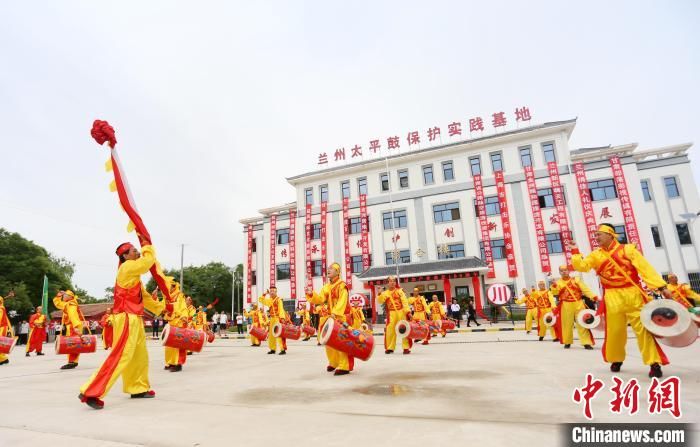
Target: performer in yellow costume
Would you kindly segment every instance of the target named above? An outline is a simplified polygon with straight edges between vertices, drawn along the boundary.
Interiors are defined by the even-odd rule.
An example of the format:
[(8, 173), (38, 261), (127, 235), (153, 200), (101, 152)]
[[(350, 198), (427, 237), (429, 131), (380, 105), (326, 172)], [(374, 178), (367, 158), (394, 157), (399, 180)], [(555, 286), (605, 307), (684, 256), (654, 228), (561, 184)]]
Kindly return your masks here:
[(533, 320), (537, 322), (537, 304), (535, 299), (527, 288), (522, 289), (523, 296), (515, 301), (516, 304), (525, 304), (527, 310), (526, 313), (525, 326), (527, 335), (531, 332)]
[[(53, 298), (53, 302), (56, 308), (62, 311), (62, 327), (66, 336), (82, 335), (83, 331), (83, 322), (85, 320), (79, 308), (78, 301), (78, 297), (70, 290), (61, 291)], [(68, 363), (60, 367), (60, 369), (72, 369), (78, 366), (79, 354), (68, 354)]]
[(144, 308), (157, 316), (161, 314), (165, 307), (165, 302), (154, 300), (152, 295), (146, 291), (141, 282), (140, 276), (146, 273), (156, 263), (155, 250), (151, 245), (143, 245), (141, 254), (138, 249), (128, 242), (117, 247), (116, 253), (119, 258), (119, 265), (114, 290), (114, 341), (112, 349), (103, 364), (81, 388), (79, 399), (93, 409), (101, 409), (105, 406), (102, 400), (118, 378), (122, 378), (124, 392), (130, 394), (132, 398), (155, 398), (155, 392), (151, 390), (148, 375), (148, 356), (144, 326), (142, 317)]
[(561, 278), (551, 284), (550, 290), (553, 294), (558, 296), (560, 309), (558, 317), (561, 322), (561, 342), (565, 349), (569, 349), (573, 341), (573, 326), (576, 324), (580, 343), (584, 348), (589, 350), (593, 349), (594, 340), (590, 331), (584, 328), (575, 323), (576, 314), (580, 311), (586, 308), (585, 304), (582, 298), (584, 296), (596, 302), (598, 298), (580, 278), (571, 277), (567, 266), (560, 266), (559, 270)]
[(203, 306), (199, 306), (196, 314), (195, 325), (195, 329), (205, 331), (205, 333), (208, 329), (207, 314)]
[[(430, 314), (433, 321), (440, 321), (446, 318), (446, 313), (445, 309), (439, 300), (437, 295), (433, 295), (431, 298), (432, 302), (429, 304), (428, 310)], [(441, 332), (443, 339), (446, 335), (446, 331), (441, 329)]]
[[(413, 295), (409, 299), (409, 304), (413, 307), (412, 318), (415, 321), (427, 321), (428, 317), (430, 313), (428, 304), (423, 296), (419, 294), (419, 289), (414, 287), (413, 291)], [(427, 337), (422, 341), (422, 345), (428, 345), (431, 337), (431, 332), (429, 329)]]
[(570, 245), (574, 270), (587, 273), (591, 268), (595, 270), (604, 289), (605, 320), (606, 324), (605, 339), (602, 351), (604, 360), (611, 363), (610, 371), (619, 372), (626, 356), (625, 348), (627, 340), (627, 324), (629, 323), (636, 335), (638, 347), (644, 363), (650, 366), (649, 377), (662, 377), (661, 365), (668, 364), (668, 360), (653, 336), (645, 329), (640, 320), (640, 311), (649, 298), (641, 287), (640, 279), (649, 289), (657, 289), (665, 298), (672, 299), (672, 295), (665, 282), (633, 244), (619, 244), (613, 225), (601, 224), (596, 233), (596, 238), (599, 248), (584, 258), (574, 244)]
[[(538, 289), (531, 293), (535, 300), (537, 305), (538, 315), (538, 331), (539, 341), (543, 340), (546, 334), (547, 327), (544, 323), (544, 315), (553, 310), (556, 305), (553, 295), (546, 287), (545, 281), (538, 281)], [(559, 341), (554, 326), (550, 326), (550, 331), (554, 342)]]
[[(396, 346), (396, 326), (400, 320), (411, 320), (411, 314), (408, 300), (403, 290), (397, 286), (397, 280), (395, 276), (389, 276), (387, 281), (388, 285), (387, 289), (377, 296), (379, 304), (386, 304), (386, 322), (384, 342), (386, 354), (392, 354)], [(402, 339), (403, 354), (410, 354), (411, 341), (407, 336)]]
[(668, 282), (667, 287), (672, 295), (672, 299), (687, 308), (692, 308), (700, 304), (700, 294), (693, 291), (689, 284), (685, 283), (678, 283), (678, 277), (673, 273), (668, 273)]
[(102, 334), (103, 346), (105, 350), (111, 348), (113, 341), (113, 324), (114, 320), (112, 312), (112, 308), (107, 308), (105, 314), (101, 317), (100, 324), (102, 328)]
[[(185, 300), (187, 309), (187, 327), (192, 329), (196, 329), (196, 319), (197, 311), (193, 304), (193, 300), (192, 300), (191, 296), (186, 296)], [(187, 355), (191, 355), (194, 353), (191, 351), (187, 351)]]
[[(14, 337), (11, 323), (7, 314), (6, 308), (4, 306), (4, 298), (0, 295), (0, 336), (6, 336), (10, 333), (10, 337)], [(0, 354), (0, 365), (9, 364), (9, 360), (7, 354)], [(15, 296), (14, 291), (9, 291), (6, 298), (10, 298)]]
[[(324, 285), (318, 294), (314, 293), (307, 295), (307, 300), (313, 304), (326, 304), (330, 311), (330, 317), (340, 324), (347, 323), (351, 315), (351, 308), (348, 298), (348, 291), (345, 282), (340, 279), (341, 266), (337, 263), (333, 263), (328, 268), (327, 274), (329, 282)], [(327, 372), (334, 372), (334, 375), (344, 375), (353, 370), (354, 364), (354, 358), (341, 351), (326, 346), (326, 353), (328, 361)]]
[[(257, 303), (252, 303), (252, 308), (249, 312), (244, 310), (244, 316), (247, 318), (251, 318), (253, 327), (263, 328), (268, 324), (268, 320), (264, 312), (260, 309), (258, 307)], [(256, 346), (256, 347), (261, 345), (260, 340), (255, 337), (251, 335), (250, 337), (251, 341), (251, 346)]]
[(267, 354), (275, 354), (277, 349), (280, 349), (279, 355), (285, 355), (287, 350), (286, 339), (273, 336), (273, 327), (277, 322), (288, 323), (289, 321), (286, 311), (284, 309), (282, 298), (277, 296), (277, 288), (273, 286), (268, 289), (269, 295), (267, 296), (264, 295), (259, 298), (259, 302), (268, 307), (269, 321), (268, 344), (270, 350)]
[[(310, 313), (306, 308), (304, 304), (301, 304), (299, 308), (296, 313), (296, 314), (301, 320), (301, 325), (309, 325), (310, 327), (311, 322)], [(311, 336), (307, 334), (303, 334), (306, 336), (303, 339), (303, 341), (307, 341), (309, 340)]]
[[(166, 277), (170, 296), (170, 300), (166, 303), (163, 318), (171, 327), (183, 328), (187, 328), (188, 326), (190, 312), (187, 306), (186, 300), (184, 295), (180, 289), (180, 284), (171, 277)], [(165, 369), (171, 372), (177, 372), (181, 371), (183, 366), (186, 362), (187, 354), (187, 350), (164, 346)]]
[[(317, 340), (317, 345), (320, 346), (320, 337), (321, 331), (325, 323), (330, 315), (330, 312), (327, 305), (323, 304), (314, 307), (314, 313), (318, 315)], [(307, 286), (306, 290), (307, 298), (313, 294), (313, 290)]]
[(29, 320), (30, 330), (27, 343), (26, 352), (26, 356), (30, 356), (30, 352), (35, 351), (37, 356), (45, 355), (42, 353), (43, 344), (46, 340), (46, 317), (42, 311), (42, 307), (38, 305), (34, 314), (31, 315)]
[(351, 327), (355, 329), (361, 329), (362, 325), (365, 321), (365, 317), (364, 312), (362, 306), (358, 305), (353, 305), (351, 308), (351, 323), (352, 321)]

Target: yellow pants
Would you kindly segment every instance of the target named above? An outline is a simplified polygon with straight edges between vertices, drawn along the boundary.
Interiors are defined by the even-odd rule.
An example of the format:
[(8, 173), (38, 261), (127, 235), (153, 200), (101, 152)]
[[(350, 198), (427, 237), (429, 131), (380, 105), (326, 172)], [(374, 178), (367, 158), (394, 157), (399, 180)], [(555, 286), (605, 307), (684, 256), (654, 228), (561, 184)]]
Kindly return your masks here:
[(606, 327), (603, 351), (604, 361), (611, 363), (624, 361), (626, 356), (625, 348), (627, 340), (627, 323), (629, 323), (636, 335), (638, 347), (645, 365), (650, 365), (655, 363), (668, 364), (668, 360), (652, 335), (645, 329), (640, 320), (640, 311), (645, 303), (644, 298), (639, 290), (635, 287), (616, 289), (606, 289), (604, 297), (606, 310), (605, 317)]
[(531, 309), (527, 309), (525, 321), (525, 327), (527, 332), (530, 332), (532, 328), (533, 321), (537, 321), (538, 320), (537, 313), (537, 308), (533, 308)]
[[(544, 315), (553, 310), (550, 308), (539, 308), (538, 311), (538, 336), (541, 337), (547, 336), (546, 335), (547, 326), (544, 323)], [(557, 338), (554, 326), (549, 327), (550, 332), (553, 339)]]
[[(402, 310), (400, 311), (389, 311), (387, 318), (387, 322), (385, 330), (384, 344), (386, 350), (395, 350), (396, 344), (396, 326), (399, 321), (406, 319), (406, 312)], [(403, 349), (410, 349), (410, 341), (406, 336), (402, 341)]]
[(279, 351), (286, 350), (286, 340), (280, 337), (273, 337), (273, 326), (280, 321), (278, 317), (272, 317), (269, 319), (268, 340), (268, 345), (271, 351), (276, 351), (279, 346)]
[[(79, 358), (80, 354), (68, 354), (67, 357), (68, 363), (78, 363)], [(66, 332), (70, 336), (78, 335), (82, 335), (82, 331), (80, 332), (76, 331), (73, 327), (69, 327)]]
[[(0, 336), (6, 336), (8, 328), (7, 327), (4, 327), (0, 328)], [(0, 354), (0, 362), (7, 360), (7, 355), (5, 354)]]
[(114, 333), (114, 342), (110, 353), (101, 366), (81, 388), (80, 392), (87, 397), (103, 398), (107, 394), (118, 378), (122, 376), (123, 391), (128, 394), (136, 394), (149, 391), (150, 387), (148, 376), (148, 357), (145, 334), (142, 317), (122, 312), (114, 315), (113, 329)]
[[(354, 366), (354, 359), (350, 358), (347, 354), (341, 351), (326, 346), (326, 353), (328, 361), (329, 366), (333, 367), (339, 370), (352, 371)], [(341, 317), (336, 317), (336, 321), (339, 324), (345, 321), (345, 318)]]
[(561, 343), (566, 344), (573, 344), (573, 327), (576, 325), (579, 337), (579, 341), (581, 345), (592, 345), (593, 343), (590, 331), (582, 327), (575, 323), (576, 314), (581, 310), (586, 308), (582, 300), (573, 302), (563, 301), (561, 307), (561, 313), (558, 318), (561, 318)]

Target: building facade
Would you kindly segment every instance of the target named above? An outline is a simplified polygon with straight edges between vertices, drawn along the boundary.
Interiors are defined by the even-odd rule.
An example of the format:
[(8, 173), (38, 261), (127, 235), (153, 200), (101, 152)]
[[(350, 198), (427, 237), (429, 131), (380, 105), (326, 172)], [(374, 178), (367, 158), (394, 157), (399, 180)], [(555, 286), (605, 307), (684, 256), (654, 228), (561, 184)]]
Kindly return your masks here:
[[(458, 295), (474, 297), (478, 308), (485, 304), (486, 287), (497, 282), (517, 290), (535, 285), (536, 281), (558, 275), (557, 267), (567, 263), (566, 240), (571, 237), (586, 254), (593, 244), (588, 235), (601, 222), (614, 224), (621, 239), (637, 243), (651, 263), (664, 275), (672, 271), (695, 288), (700, 288), (700, 253), (697, 243), (700, 202), (687, 153), (692, 144), (682, 144), (655, 149), (639, 149), (636, 144), (572, 149), (568, 145), (576, 120), (554, 122), (469, 140), (316, 171), (286, 179), (296, 190), (296, 200), (284, 205), (260, 210), (260, 216), (240, 220), (248, 245), (244, 266), (248, 302), (255, 300), (274, 282), (283, 298), (303, 301), (305, 285), (320, 289), (327, 264), (338, 261), (353, 293), (365, 294), (368, 307), (388, 274), (398, 272), (405, 289), (419, 288), (444, 300)], [(583, 276), (592, 287), (599, 287), (594, 273)]]

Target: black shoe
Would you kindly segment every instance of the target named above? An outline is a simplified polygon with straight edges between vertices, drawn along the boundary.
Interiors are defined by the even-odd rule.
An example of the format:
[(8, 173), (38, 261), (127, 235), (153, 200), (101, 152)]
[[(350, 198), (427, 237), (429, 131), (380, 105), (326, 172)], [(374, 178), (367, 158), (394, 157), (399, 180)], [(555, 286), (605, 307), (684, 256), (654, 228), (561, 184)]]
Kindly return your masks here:
[(286, 351), (284, 350), (283, 350), (277, 355), (286, 355)]
[(37, 356), (41, 356), (45, 355), (45, 354), (41, 352), (37, 352), (36, 354)]
[(28, 352), (26, 352), (25, 356), (28, 357), (30, 357), (30, 353)]
[(271, 350), (266, 354), (276, 354), (276, 351), (275, 350)]
[(9, 359), (7, 359), (1, 362), (0, 361), (0, 365), (4, 365), (9, 363)]
[(610, 367), (610, 370), (613, 372), (619, 372), (623, 363), (624, 362), (613, 362)]
[(662, 366), (657, 363), (655, 363), (650, 366), (650, 370), (648, 374), (648, 375), (651, 379), (652, 377), (661, 378), (663, 375), (661, 368), (661, 367)]
[(337, 369), (334, 373), (335, 376), (337, 376), (349, 374), (349, 371), (345, 370)]
[(482, 324), (476, 323), (477, 327), (481, 325)]
[(191, 355), (194, 353), (192, 352), (187, 352), (187, 355)]
[(326, 370), (327, 372), (331, 372), (335, 371), (336, 368), (332, 366), (328, 365), (330, 366), (327, 366)]
[(165, 365), (164, 370), (170, 370), (171, 366), (172, 365)]
[(150, 391), (135, 394), (131, 394), (131, 398), (155, 398), (155, 391), (151, 390), (148, 390)]
[(182, 371), (182, 365), (172, 365), (169, 367), (169, 371), (172, 372), (178, 372)]
[(539, 337), (539, 341), (543, 341), (544, 337)]
[(559, 342), (559, 340), (560, 339), (556, 338), (551, 341), (553, 342)]
[(69, 369), (73, 369), (77, 367), (78, 365), (78, 363), (70, 362), (72, 363), (68, 363), (60, 367), (60, 369), (65, 370)]
[(590, 345), (586, 344), (585, 346), (584, 344), (584, 349), (589, 350), (593, 350), (594, 348)]
[(93, 397), (87, 398), (81, 393), (78, 397), (81, 402), (86, 404), (90, 407), (96, 410), (100, 410), (104, 408), (104, 402), (101, 400), (97, 398)]
[(393, 354), (394, 351), (392, 350), (385, 350), (385, 354)]
[(320, 341), (318, 344), (317, 342), (317, 346), (321, 346), (321, 345)]
[(570, 349), (571, 344), (565, 344), (564, 347), (564, 349)]

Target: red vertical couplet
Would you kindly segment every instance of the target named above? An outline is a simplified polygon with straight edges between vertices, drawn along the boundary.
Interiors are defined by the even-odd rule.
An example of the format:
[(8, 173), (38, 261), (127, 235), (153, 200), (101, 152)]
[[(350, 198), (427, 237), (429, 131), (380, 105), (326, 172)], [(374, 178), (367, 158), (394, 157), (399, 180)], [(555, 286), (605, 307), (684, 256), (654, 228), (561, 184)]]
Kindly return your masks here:
[(505, 186), (503, 172), (499, 170), (494, 173), (497, 189), (497, 193), (500, 211), (502, 228), (504, 237), (504, 241), (506, 252), (506, 256), (508, 271), (508, 276), (512, 278), (518, 276), (517, 268), (514, 251), (514, 246), (512, 240), (512, 234)]
[(568, 247), (572, 240), (563, 192), (556, 162), (552, 161), (547, 163), (550, 180), (552, 188), (553, 196), (559, 224), (562, 242), (565, 248), (565, 253), (566, 263), (571, 269), (571, 252)]
[(595, 237), (595, 235), (597, 228), (595, 213), (593, 209), (588, 183), (583, 162), (578, 162), (573, 164), (573, 168), (575, 175), (578, 190), (581, 204), (583, 211), (585, 225), (591, 250), (595, 250), (598, 246)]
[(369, 244), (369, 225), (367, 213), (366, 199), (366, 195), (362, 194), (360, 197), (360, 205), (361, 227), (361, 237), (362, 255), (363, 271), (368, 269), (370, 267)]
[(537, 244), (541, 268), (542, 272), (547, 273), (551, 272), (551, 267), (544, 228), (535, 179), (533, 169), (530, 165), (524, 168), (524, 169), (530, 200), (533, 219), (536, 232)]
[(443, 282), (444, 296), (445, 298), (446, 314), (449, 310), (449, 304), (452, 298), (451, 289), (451, 284), (450, 280), (448, 276), (443, 277)]
[(643, 252), (642, 245), (640, 240), (635, 217), (622, 165), (619, 157), (616, 156), (609, 159), (622, 211), (623, 215), (628, 242), (635, 244), (640, 252)]
[(247, 230), (247, 277), (246, 300), (247, 303), (251, 303), (252, 299), (252, 256), (253, 234), (253, 225), (248, 223)]
[(346, 280), (345, 280), (348, 290), (352, 290), (352, 269), (350, 251), (349, 235), (350, 231), (349, 208), (349, 198), (345, 197), (344, 196), (342, 204), (342, 216), (344, 224), (344, 246), (345, 262)]
[(478, 174), (473, 176), (474, 187), (476, 198), (476, 203), (481, 233), (482, 242), (484, 250), (485, 260), (489, 269), (487, 276), (489, 278), (495, 278), (494, 266), (490, 238), (486, 216), (485, 204), (482, 179), (480, 174)]
[(321, 202), (321, 248), (322, 277), (326, 279), (327, 259), (327, 231), (326, 227), (327, 221), (327, 202)]
[(275, 286), (276, 274), (276, 215), (272, 214), (270, 218), (270, 274), (269, 287)]
[(306, 273), (306, 278), (305, 283), (307, 287), (313, 287), (313, 274), (312, 270), (311, 247), (312, 232), (311, 213), (312, 208), (311, 204), (307, 204), (305, 211), (305, 232), (306, 236), (305, 243), (305, 251)]
[(472, 277), (472, 286), (474, 295), (474, 299), (475, 303), (474, 302), (476, 313), (482, 318), (488, 320), (488, 317), (483, 313), (483, 309), (481, 291), (481, 285), (478, 276), (474, 274)]
[(296, 216), (296, 210), (290, 210), (289, 217), (290, 221), (289, 234), (290, 277), (290, 298), (296, 300), (297, 296), (296, 285)]

